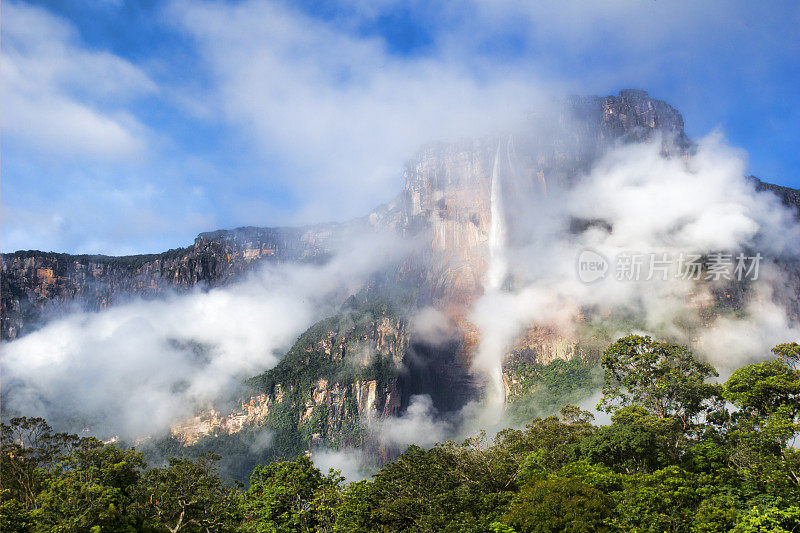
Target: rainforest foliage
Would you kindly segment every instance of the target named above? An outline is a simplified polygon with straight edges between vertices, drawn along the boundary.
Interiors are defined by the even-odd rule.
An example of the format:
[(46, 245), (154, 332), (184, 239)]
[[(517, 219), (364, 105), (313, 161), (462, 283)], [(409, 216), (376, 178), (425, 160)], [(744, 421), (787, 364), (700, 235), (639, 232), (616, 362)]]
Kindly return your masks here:
[(784, 532), (800, 530), (800, 453), (794, 446), (800, 430), (800, 344), (777, 345), (772, 359), (738, 368), (723, 385), (710, 381), (718, 374), (712, 366), (695, 358), (687, 348), (633, 335), (613, 343), (602, 355), (603, 394), (599, 407), (610, 414), (610, 424), (595, 425), (591, 414), (571, 405), (563, 408), (560, 416), (533, 419), (525, 429), (504, 429), (491, 440), (482, 435), (460, 442), (443, 443), (428, 450), (412, 446), (369, 479), (348, 483), (336, 472), (321, 473), (307, 456), (262, 465), (253, 470), (248, 488), (226, 486), (215, 473), (215, 456), (206, 455), (194, 460), (174, 459), (162, 467), (146, 468), (140, 452), (73, 435), (53, 433), (43, 419), (17, 418), (2, 427), (2, 498), (0, 530), (26, 532), (144, 531), (337, 532), (411, 531), (422, 532), (693, 531)]

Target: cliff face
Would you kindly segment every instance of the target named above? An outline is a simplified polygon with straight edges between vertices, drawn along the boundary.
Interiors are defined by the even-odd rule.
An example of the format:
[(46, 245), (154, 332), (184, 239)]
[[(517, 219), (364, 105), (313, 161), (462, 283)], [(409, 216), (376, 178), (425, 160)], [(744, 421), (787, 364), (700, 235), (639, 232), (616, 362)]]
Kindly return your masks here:
[(154, 297), (169, 290), (180, 290), (202, 283), (212, 286), (222, 284), (264, 262), (294, 261), (311, 262), (324, 260), (331, 242), (342, 230), (342, 224), (309, 228), (249, 228), (200, 234), (191, 246), (158, 254), (118, 257), (61, 254), (32, 251), (20, 251), (2, 255), (2, 339), (13, 339), (29, 331), (41, 320), (60, 313), (66, 313), (78, 306), (95, 311), (134, 296)]
[[(173, 430), (177, 439), (190, 444), (200, 436), (240, 431), (243, 421), (272, 428), (280, 435), (294, 434), (292, 451), (323, 442), (364, 446), (361, 424), (371, 418), (400, 414), (414, 394), (428, 394), (439, 414), (456, 411), (480, 394), (481, 386), (470, 372), (470, 352), (477, 339), (477, 331), (466, 319), (471, 303), (482, 294), (488, 263), (488, 245), (492, 223), (492, 178), (503, 177), (505, 201), (514, 202), (565, 184), (590, 167), (594, 159), (620, 138), (643, 140), (662, 134), (666, 148), (680, 150), (688, 146), (681, 117), (674, 109), (640, 91), (624, 91), (617, 97), (595, 98), (572, 98), (551, 117), (530, 116), (528, 124), (515, 134), (467, 140), (452, 144), (433, 143), (423, 148), (405, 168), (405, 188), (398, 202), (367, 218), (373, 223), (392, 227), (423, 242), (422, 250), (409, 257), (394, 276), (415, 282), (414, 307), (433, 305), (456, 323), (459, 334), (447, 343), (435, 346), (413, 337), (400, 320), (404, 311), (395, 309), (392, 319), (359, 307), (347, 310), (348, 316), (368, 317), (369, 331), (387, 331), (381, 336), (343, 330), (341, 315), (317, 324), (305, 333), (279, 366), (252, 380), (257, 393), (240, 401), (240, 407), (224, 417), (212, 411)], [(570, 339), (531, 328), (514, 349), (517, 365), (506, 368), (507, 382), (513, 381), (516, 367), (588, 355), (587, 348)], [(347, 360), (356, 350), (367, 370), (389, 353), (393, 362), (380, 379), (362, 369), (360, 379), (353, 379)], [(292, 423), (276, 427), (288, 409)], [(380, 291), (366, 290), (365, 301), (373, 301)], [(385, 338), (393, 339), (389, 352), (385, 352)]]
[(405, 224), (408, 232), (426, 234), (429, 247), (423, 260), (424, 270), (421, 274), (433, 303), (442, 309), (450, 309), (456, 320), (483, 290), (483, 283), (488, 265), (488, 243), (491, 224), (491, 186), (493, 174), (502, 177), (504, 202), (524, 201), (533, 195), (545, 194), (548, 188), (566, 184), (590, 167), (593, 161), (618, 140), (642, 141), (662, 134), (666, 151), (678, 152), (689, 147), (681, 115), (667, 103), (650, 98), (645, 91), (625, 90), (616, 97), (572, 97), (563, 105), (554, 106), (553, 116), (529, 116), (527, 122), (517, 133), (449, 144), (431, 144), (423, 149), (405, 171)]
[(786, 206), (794, 209), (800, 218), (800, 190), (767, 183), (762, 181), (750, 175), (750, 177), (755, 183), (757, 191), (770, 191), (780, 198), (782, 203)]
[[(502, 178), (502, 199), (513, 211), (535, 196), (570, 183), (616, 142), (635, 142), (661, 136), (664, 152), (678, 154), (691, 149), (680, 114), (666, 103), (650, 98), (645, 91), (628, 90), (609, 97), (573, 97), (544, 115), (531, 115), (517, 132), (448, 144), (429, 144), (405, 168), (405, 187), (398, 199), (355, 221), (304, 228), (244, 228), (200, 234), (191, 246), (159, 254), (127, 257), (81, 256), (30, 251), (2, 254), (2, 339), (11, 340), (30, 331), (47, 318), (81, 307), (96, 310), (134, 296), (151, 298), (170, 290), (183, 290), (198, 284), (221, 285), (266, 262), (324, 262), (337, 245), (364, 228), (391, 229), (422, 242), (423, 248), (345, 305), (339, 314), (319, 322), (306, 331), (276, 367), (248, 381), (249, 388), (233, 409), (209, 409), (173, 427), (173, 436), (184, 445), (217, 435), (235, 435), (250, 427), (266, 427), (275, 434), (275, 453), (289, 456), (318, 442), (333, 445), (365, 445), (364, 421), (401, 414), (414, 394), (429, 394), (439, 413), (454, 412), (481, 392), (470, 371), (470, 355), (478, 334), (466, 318), (471, 304), (483, 293), (489, 262), (493, 176)], [(596, 357), (598, 348), (533, 327), (517, 341), (503, 375), (507, 396), (523, 395), (532, 372), (545, 372), (537, 366)], [(458, 332), (451, 341), (436, 346), (413, 337), (406, 322), (410, 312), (431, 304), (455, 322)], [(800, 207), (799, 192), (762, 183), (788, 203)], [(513, 220), (509, 221), (507, 239), (515, 239)], [(585, 377), (581, 366), (564, 370)]]
[[(212, 408), (172, 427), (172, 437), (185, 445), (193, 445), (203, 438), (235, 434), (249, 427), (264, 427), (275, 435), (272, 452), (276, 456), (292, 456), (315, 445), (360, 446), (367, 444), (363, 425), (371, 420), (398, 415), (408, 399), (400, 384), (400, 376), (410, 352), (410, 335), (406, 322), (390, 302), (364, 290), (359, 297), (351, 299), (338, 314), (317, 323), (302, 335), (277, 366), (248, 381), (247, 388), (250, 392), (242, 396), (237, 407), (224, 413)], [(389, 452), (373, 445), (373, 452), (380, 454)]]
[[(426, 291), (422, 296), (442, 307), (457, 306), (456, 314), (480, 294), (486, 266), (486, 245), (491, 222), (490, 187), (492, 172), (499, 163), (501, 172), (521, 174), (524, 179), (514, 180), (515, 186), (533, 190), (546, 188), (548, 183), (567, 180), (590, 165), (591, 161), (612, 142), (625, 136), (641, 140), (659, 132), (686, 143), (681, 115), (666, 103), (649, 98), (646, 92), (628, 90), (615, 97), (573, 97), (552, 117), (530, 117), (531, 129), (512, 136), (490, 137), (448, 145), (432, 144), (423, 149), (405, 171), (406, 187), (398, 202), (377, 209), (364, 218), (341, 224), (329, 224), (303, 228), (243, 228), (200, 234), (191, 246), (158, 254), (118, 257), (75, 255), (30, 251), (2, 254), (2, 294), (0, 300), (0, 338), (8, 341), (28, 332), (42, 320), (72, 310), (76, 306), (96, 310), (133, 296), (152, 297), (173, 289), (183, 289), (200, 283), (220, 285), (265, 261), (323, 261), (337, 239), (343, 239), (350, 231), (367, 226), (395, 228), (403, 233), (427, 237), (429, 252), (406, 267), (423, 282)], [(507, 191), (506, 196), (513, 197), (517, 191)]]

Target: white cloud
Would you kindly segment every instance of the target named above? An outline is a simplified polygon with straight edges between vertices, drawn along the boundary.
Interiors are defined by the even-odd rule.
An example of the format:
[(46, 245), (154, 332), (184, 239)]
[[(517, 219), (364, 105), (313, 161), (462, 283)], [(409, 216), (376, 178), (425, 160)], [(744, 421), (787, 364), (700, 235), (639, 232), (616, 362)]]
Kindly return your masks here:
[[(521, 203), (526, 211), (506, 213), (505, 218), (516, 223), (518, 240), (509, 245), (510, 270), (515, 282), (513, 291), (488, 291), (474, 306), (472, 319), (482, 333), (474, 365), (489, 378), (497, 395), (502, 395), (500, 376), (502, 359), (523, 329), (532, 324), (556, 329), (562, 335), (575, 337), (579, 317), (603, 320), (613, 311), (634, 316), (645, 332), (659, 338), (697, 345), (702, 355), (729, 368), (766, 355), (773, 343), (790, 341), (799, 331), (773, 297), (796, 298), (786, 291), (784, 281), (764, 266), (743, 317), (711, 321), (708, 332), (701, 327), (700, 307), (712, 302), (708, 287), (676, 276), (677, 258), (682, 254), (761, 252), (766, 262), (779, 257), (800, 257), (800, 224), (772, 193), (758, 193), (744, 175), (746, 163), (741, 152), (729, 148), (717, 133), (701, 140), (693, 156), (664, 158), (660, 141), (619, 146), (595, 164), (586, 176), (577, 178), (575, 185), (564, 189), (552, 184), (547, 196), (530, 198)], [(612, 261), (620, 254), (666, 254), (672, 262), (666, 281), (659, 274), (648, 280), (646, 261), (637, 282), (618, 279), (612, 264), (606, 278), (591, 285), (580, 282), (576, 269), (577, 257), (585, 249), (597, 250)], [(576, 236), (566, 233), (572, 217), (607, 221), (612, 230), (590, 229)]]
[[(764, 17), (783, 28), (796, 13), (766, 13), (746, 2), (646, 2), (630, 0), (600, 4), (588, 1), (567, 2), (465, 1), (454, 3), (412, 3), (410, 21), (427, 31), (430, 41), (420, 54), (395, 53), (380, 32), (369, 33), (382, 16), (397, 14), (400, 2), (343, 2), (337, 5), (338, 15), (312, 17), (290, 3), (250, 0), (234, 4), (175, 0), (166, 12), (196, 43), (210, 75), (210, 91), (201, 98), (206, 108), (211, 101), (238, 133), (252, 142), (254, 151), (285, 166), (275, 175), (265, 172), (263, 180), (284, 179), (300, 203), (288, 221), (314, 221), (355, 216), (392, 197), (402, 187), (401, 165), (423, 142), (481, 135), (508, 127), (545, 96), (554, 92), (603, 93), (624, 87), (672, 84), (677, 70), (700, 70), (700, 57), (714, 58), (703, 70), (742, 68), (753, 73), (776, 60), (787, 48), (780, 42), (760, 43), (760, 29), (740, 24), (743, 18), (760, 21)], [(726, 94), (704, 95), (708, 106), (725, 106)], [(680, 96), (695, 91), (686, 80)]]
[(350, 34), (334, 24), (310, 17), (276, 3), (252, 1), (231, 5), (204, 2), (175, 2), (169, 12), (196, 42), (212, 73), (211, 101), (220, 108), (229, 122), (242, 127), (252, 137), (255, 149), (288, 162), (292, 180), (284, 180), (303, 201), (297, 219), (338, 219), (361, 214), (394, 196), (402, 187), (402, 164), (423, 142), (485, 134), (492, 129), (520, 119), (523, 110), (542, 95), (541, 85), (532, 78), (504, 72), (502, 76), (481, 76), (441, 57), (400, 58), (389, 53), (383, 40)]
[(36, 152), (91, 158), (128, 158), (141, 152), (146, 144), (146, 128), (119, 103), (133, 98), (157, 92), (157, 86), (142, 70), (128, 61), (108, 52), (92, 50), (83, 45), (75, 27), (42, 9), (22, 4), (8, 2), (3, 5), (3, 57), (2, 68), (3, 90), (3, 121), (4, 133), (25, 143)]
[[(292, 2), (250, 0), (245, 2), (177, 1), (154, 9), (143, 30), (155, 29), (176, 40), (175, 51), (143, 41), (141, 66), (84, 42), (74, 24), (43, 9), (11, 1), (4, 4), (3, 117), (7, 208), (17, 212), (28, 209), (45, 218), (55, 210), (75, 228), (72, 233), (31, 232), (10, 220), (16, 239), (4, 228), (4, 246), (66, 249), (100, 242), (105, 252), (154, 251), (165, 242), (171, 247), (218, 223), (226, 226), (296, 224), (358, 216), (397, 194), (402, 186), (402, 165), (424, 141), (485, 134), (519, 120), (530, 105), (549, 92), (607, 93), (628, 85), (667, 88), (672, 103), (688, 108), (694, 125), (699, 113), (721, 121), (743, 94), (715, 90), (696, 72), (745, 77), (750, 88), (798, 50), (798, 45), (784, 38), (785, 28), (800, 20), (800, 9), (765, 9), (749, 2), (608, 2), (505, 2), (464, 0), (456, 3), (342, 2), (330, 17), (306, 15)], [(167, 199), (182, 206), (173, 216), (165, 205), (158, 206), (161, 217), (152, 217), (145, 206), (133, 214), (160, 221), (130, 235), (108, 235), (58, 199), (77, 187), (74, 169), (90, 168), (99, 159), (116, 163), (91, 173), (96, 183), (74, 194), (89, 196), (116, 180), (129, 180), (133, 189), (155, 176), (164, 182)], [(395, 53), (380, 20), (401, 11), (430, 41), (409, 55)], [(203, 180), (216, 201), (185, 209), (186, 191)], [(34, 189), (11, 180), (34, 183), (37, 200), (24, 205), (12, 199)], [(90, 9), (91, 16), (105, 17), (122, 0), (111, 0), (108, 9)], [(123, 210), (91, 206), (106, 221)], [(29, 173), (10, 169), (15, 159), (27, 159)], [(781, 28), (771, 39), (760, 38), (771, 23)], [(752, 98), (774, 98), (775, 91), (753, 91)], [(140, 175), (120, 177), (132, 162)], [(142, 98), (147, 98), (148, 115), (137, 113)], [(53, 168), (45, 163), (54, 153), (60, 165)], [(689, 72), (675, 88), (676, 72)], [(47, 175), (56, 176), (65, 184), (47, 183)], [(97, 235), (81, 241), (75, 234)]]
[(363, 451), (359, 449), (347, 448), (335, 450), (327, 448), (318, 448), (313, 450), (312, 455), (313, 464), (324, 474), (328, 474), (329, 469), (337, 470), (344, 476), (348, 482), (356, 481), (368, 478), (376, 469), (367, 465)]
[(700, 331), (696, 344), (699, 350), (719, 370), (721, 379), (725, 379), (739, 366), (763, 360), (772, 356), (770, 349), (778, 344), (800, 340), (800, 324), (789, 319), (782, 307), (772, 300), (771, 287), (762, 285), (758, 287), (757, 295), (746, 305), (744, 317), (722, 316), (713, 321), (709, 328)]
[[(783, 43), (753, 38), (760, 30), (743, 27), (739, 20), (750, 13), (749, 3), (691, 2), (465, 2), (444, 12), (445, 21), (426, 56), (400, 57), (391, 53), (383, 40), (354, 33), (359, 20), (322, 21), (280, 4), (252, 0), (233, 4), (174, 1), (167, 12), (194, 41), (205, 62), (194, 69), (211, 71), (211, 89), (197, 96), (196, 78), (183, 105), (199, 116), (222, 116), (273, 165), (259, 179), (279, 181), (301, 200), (299, 211), (287, 216), (303, 222), (360, 215), (401, 190), (401, 164), (423, 141), (484, 134), (511, 126), (554, 85), (585, 93), (671, 76), (691, 58), (717, 57), (714, 49), (735, 42), (711, 68), (741, 67), (749, 74), (759, 67), (758, 55), (736, 57), (738, 47), (781, 47)], [(612, 257), (618, 251), (705, 249), (753, 245), (779, 253), (797, 253), (798, 231), (775, 201), (754, 193), (741, 178), (747, 162), (712, 138), (690, 162), (660, 158), (656, 145), (624, 147), (601, 162), (576, 191), (554, 191), (545, 202), (532, 201), (518, 223), (527, 225), (531, 241), (507, 253), (521, 287), (514, 293), (493, 292), (477, 303), (474, 319), (485, 332), (477, 366), (497, 375), (500, 354), (520, 328), (534, 321), (568, 327), (581, 305), (631, 306), (642, 312), (649, 329), (666, 333), (691, 288), (688, 284), (585, 286), (574, 280), (574, 260), (581, 247), (593, 247)], [(271, 349), (286, 346), (315, 313), (306, 300), (315, 292), (269, 290), (260, 283), (194, 294), (161, 302), (136, 302), (99, 314), (77, 314), (5, 347), (4, 368), (12, 376), (30, 376), (33, 396), (19, 396), (35, 407), (36, 397), (77, 399), (87, 414), (124, 412), (126, 429), (133, 434), (161, 427), (206, 394), (215, 394), (241, 376), (274, 363)], [(85, 47), (73, 26), (39, 8), (6, 2), (3, 8), (3, 132), (33, 150), (80, 157), (122, 159), (143, 153), (151, 132), (125, 107), (138, 98), (163, 94), (143, 70), (119, 56)], [(12, 207), (13, 226), (4, 243), (49, 242), (52, 248), (64, 247), (52, 234), (76, 236), (85, 251), (120, 251), (131, 234), (164, 231), (173, 215), (187, 228), (213, 228), (216, 220), (186, 208), (185, 188), (175, 187), (165, 196), (133, 178), (129, 187), (110, 187), (97, 194), (94, 183), (82, 183), (66, 174), (72, 194), (59, 194), (58, 202)], [(794, 329), (770, 306), (756, 310), (769, 323), (721, 321), (703, 340), (709, 351), (722, 354), (735, 338), (740, 358)], [(389, 444), (443, 440), (454, 428), (435, 417), (429, 397), (416, 397), (400, 419), (376, 422), (376, 432)], [(563, 238), (564, 220), (570, 215), (601, 217), (614, 223), (613, 233), (589, 232), (575, 241)], [(497, 65), (482, 49), (507, 33), (518, 33), (526, 51)], [(200, 366), (189, 349), (164, 345), (170, 337), (198, 339), (212, 346), (210, 360)], [(248, 222), (273, 221), (268, 202), (248, 197)], [(448, 323), (430, 309), (420, 315), (434, 339), (447, 333)], [(360, 3), (351, 8), (358, 17), (374, 20), (388, 4)], [(191, 173), (181, 160), (170, 174)], [(174, 381), (179, 374), (187, 377), (188, 389)], [(603, 61), (587, 61), (597, 50)], [(297, 321), (287, 319), (287, 308), (295, 312)]]
[(458, 337), (458, 332), (456, 324), (443, 312), (433, 307), (425, 307), (414, 314), (410, 320), (410, 328), (415, 339), (435, 346), (441, 345)]
[(432, 401), (429, 395), (416, 395), (411, 397), (407, 410), (401, 416), (392, 418), (367, 418), (366, 422), (372, 437), (382, 444), (389, 446), (397, 446), (401, 449), (410, 444), (416, 444), (421, 446), (430, 447), (439, 442), (443, 442), (452, 435), (453, 427), (449, 422), (437, 418)]
[[(279, 288), (266, 276), (247, 285), (190, 294), (158, 301), (137, 301), (98, 313), (77, 313), (50, 323), (40, 330), (4, 346), (4, 384), (8, 391), (7, 409), (46, 417), (56, 424), (68, 423), (71, 416), (95, 430), (134, 438), (164, 430), (169, 424), (216, 399), (238, 380), (278, 362), (275, 351), (286, 348), (313, 316), (313, 309)], [(199, 342), (202, 352), (196, 352), (187, 342)]]

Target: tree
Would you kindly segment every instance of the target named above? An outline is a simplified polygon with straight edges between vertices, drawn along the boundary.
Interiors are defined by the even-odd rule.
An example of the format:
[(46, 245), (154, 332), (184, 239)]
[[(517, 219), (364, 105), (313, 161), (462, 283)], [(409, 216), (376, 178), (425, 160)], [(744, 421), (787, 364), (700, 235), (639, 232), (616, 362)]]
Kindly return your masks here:
[(195, 460), (171, 458), (167, 468), (154, 468), (145, 472), (139, 484), (137, 498), (138, 506), (147, 526), (157, 528), (165, 528), (172, 533), (184, 531), (199, 531), (208, 532), (229, 530), (235, 518), (234, 497), (221, 483), (216, 474), (214, 466), (219, 457), (208, 453)]
[[(488, 446), (484, 434), (461, 443), (449, 442), (427, 450), (412, 445), (396, 460), (381, 469), (370, 484), (362, 489), (368, 494), (370, 505), (369, 516), (364, 508), (358, 515), (363, 522), (369, 521), (373, 530), (434, 532), (443, 531), (486, 531), (492, 521), (500, 518), (516, 487), (516, 477), (519, 467), (514, 455), (499, 446)], [(356, 507), (351, 501), (349, 508)]]
[(9, 531), (17, 533), (29, 533), (33, 531), (35, 525), (35, 521), (31, 513), (24, 509), (23, 505), (11, 496), (10, 490), (3, 488), (0, 492), (0, 531)]
[(612, 500), (602, 492), (578, 480), (556, 478), (536, 481), (522, 488), (512, 501), (503, 520), (519, 533), (550, 532), (561, 532), (570, 533), (611, 531), (610, 517), (613, 506)]
[(51, 428), (43, 418), (18, 417), (10, 419), (9, 424), (0, 424), (0, 480), (3, 488), (9, 491), (8, 496), (20, 502), (26, 510), (30, 511), (38, 507), (37, 498), (43, 488), (49, 473), (53, 471), (62, 455), (74, 447), (79, 441), (78, 436), (61, 433), (53, 433)]
[(562, 407), (560, 412), (562, 420), (567, 424), (579, 426), (590, 426), (595, 417), (592, 413), (581, 409), (573, 405), (566, 405)]
[(377, 526), (372, 514), (376, 506), (372, 483), (366, 479), (348, 484), (343, 492), (341, 504), (337, 510), (335, 528), (336, 533), (369, 533), (376, 530)]
[(782, 358), (791, 369), (796, 370), (800, 370), (800, 345), (796, 341), (791, 343), (786, 343), (775, 346), (771, 351), (776, 355)]
[(785, 508), (772, 507), (764, 508), (755, 507), (741, 517), (732, 531), (735, 533), (790, 533), (797, 530), (800, 525), (800, 507), (796, 506)]
[(524, 477), (532, 475), (532, 471), (537, 470), (551, 472), (556, 471), (566, 464), (581, 458), (581, 442), (598, 429), (589, 423), (590, 414), (571, 406), (566, 406), (562, 411), (563, 421), (554, 416), (542, 419), (536, 419), (526, 426), (526, 431), (511, 429), (501, 430), (495, 439), (496, 447), (503, 449), (520, 467), (520, 475)]
[(87, 531), (94, 527), (111, 531), (135, 531), (138, 519), (132, 512), (132, 496), (144, 465), (141, 453), (131, 450), (122, 450), (112, 445), (106, 445), (94, 438), (84, 438), (71, 452), (63, 457), (48, 478), (42, 491), (38, 496), (39, 506), (39, 521), (64, 532), (71, 531), (78, 532)]
[(628, 477), (624, 489), (618, 497), (617, 511), (618, 515), (617, 524), (625, 531), (689, 531), (703, 498), (699, 476), (676, 466), (670, 466), (651, 473), (638, 474)]
[(796, 487), (800, 484), (800, 471), (797, 451), (788, 446), (800, 432), (800, 371), (794, 368), (800, 348), (796, 343), (780, 345), (771, 350), (782, 358), (738, 368), (725, 383), (725, 396), (738, 410), (732, 414), (733, 425), (729, 433), (730, 462), (749, 476), (768, 484), (773, 489), (786, 482)]
[(762, 418), (774, 413), (781, 408), (787, 408), (790, 415), (797, 415), (800, 411), (800, 373), (789, 366), (785, 360), (772, 360), (761, 363), (747, 365), (736, 370), (730, 377), (725, 385), (726, 398), (733, 403), (740, 409), (740, 416), (757, 417)]
[(707, 378), (719, 375), (710, 364), (697, 360), (685, 346), (653, 341), (650, 337), (631, 335), (612, 343), (602, 356), (604, 375), (603, 397), (597, 408), (611, 412), (628, 405), (638, 405), (656, 416), (663, 418), (673, 418), (679, 421), (683, 434), (689, 433), (700, 420), (701, 416), (720, 408), (721, 387), (706, 382)]
[(440, 518), (444, 520), (439, 506), (440, 500), (460, 485), (461, 481), (439, 458), (444, 458), (445, 453), (428, 451), (411, 444), (403, 454), (376, 474), (370, 487), (373, 504), (372, 520), (378, 529), (384, 528), (390, 530), (409, 530), (425, 517), (438, 513)]
[(657, 417), (640, 406), (632, 405), (617, 409), (612, 416), (610, 425), (599, 428), (597, 432), (582, 441), (582, 456), (591, 462), (604, 464), (625, 473), (648, 472), (667, 466), (677, 460), (681, 451), (675, 447), (680, 429), (675, 419)]
[(243, 496), (239, 507), (243, 518), (242, 530), (250, 532), (287, 532), (321, 530), (329, 530), (333, 529), (334, 515), (333, 509), (337, 506), (339, 498), (338, 490), (343, 478), (333, 470), (325, 477), (314, 465), (308, 456), (301, 456), (294, 460), (272, 463), (256, 468), (251, 476), (250, 486)]

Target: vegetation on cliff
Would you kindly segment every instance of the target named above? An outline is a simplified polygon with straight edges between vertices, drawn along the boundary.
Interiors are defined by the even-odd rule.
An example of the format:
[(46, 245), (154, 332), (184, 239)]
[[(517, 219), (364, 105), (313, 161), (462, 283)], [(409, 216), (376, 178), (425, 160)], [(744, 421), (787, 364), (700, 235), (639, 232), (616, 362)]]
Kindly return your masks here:
[(508, 415), (513, 421), (523, 423), (537, 416), (545, 416), (555, 413), (565, 404), (575, 404), (587, 399), (599, 386), (601, 380), (598, 361), (587, 358), (577, 357), (567, 360), (557, 359), (547, 364), (533, 363), (515, 359), (512, 354), (511, 360), (503, 367), (507, 381), (508, 393), (506, 398)]
[(174, 436), (162, 438), (147, 444), (143, 450), (148, 460), (176, 457), (194, 460), (207, 453), (221, 455), (220, 470), (223, 478), (232, 481), (246, 481), (255, 466), (265, 461), (289, 459), (316, 447), (362, 447), (364, 437), (363, 418), (370, 409), (380, 416), (391, 416), (400, 406), (400, 394), (396, 383), (408, 342), (406, 325), (393, 299), (364, 292), (347, 300), (336, 315), (321, 320), (304, 332), (275, 367), (246, 381), (243, 394), (264, 397), (268, 405), (264, 418), (233, 433), (218, 428), (189, 445)]
[[(319, 322), (303, 334), (276, 367), (252, 379), (247, 383), (256, 394), (265, 394), (275, 397), (276, 389), (281, 391), (282, 399), (275, 404), (265, 424), (276, 436), (272, 449), (275, 456), (285, 458), (294, 456), (308, 448), (314, 439), (338, 445), (358, 446), (362, 444), (358, 398), (361, 384), (375, 381), (375, 390), (385, 393), (397, 379), (406, 344), (403, 321), (389, 300), (380, 298), (354, 298), (349, 299), (339, 314)], [(314, 392), (325, 396), (331, 389), (341, 393), (338, 399), (319, 404), (313, 401)], [(310, 407), (310, 416), (303, 416)], [(388, 325), (381, 331), (380, 324)]]
[(346, 483), (337, 472), (321, 473), (307, 455), (255, 468), (248, 489), (226, 487), (215, 474), (215, 456), (171, 460), (166, 465), (146, 470), (140, 451), (121, 449), (94, 439), (53, 433), (42, 419), (15, 419), (2, 427), (2, 499), (0, 527), (4, 531), (347, 531), (493, 531), (506, 533), (536, 531), (795, 531), (800, 523), (800, 452), (793, 446), (800, 429), (800, 345), (793, 343), (774, 347), (774, 359), (741, 367), (722, 385), (708, 382), (717, 373), (709, 364), (696, 360), (686, 348), (631, 335), (612, 344), (603, 354), (604, 388), (600, 407), (611, 414), (611, 424), (594, 426), (591, 414), (572, 406), (563, 407), (560, 417), (535, 418), (523, 429), (504, 429), (490, 442), (483, 434), (460, 443), (450, 442), (425, 450), (414, 445), (368, 480)]

